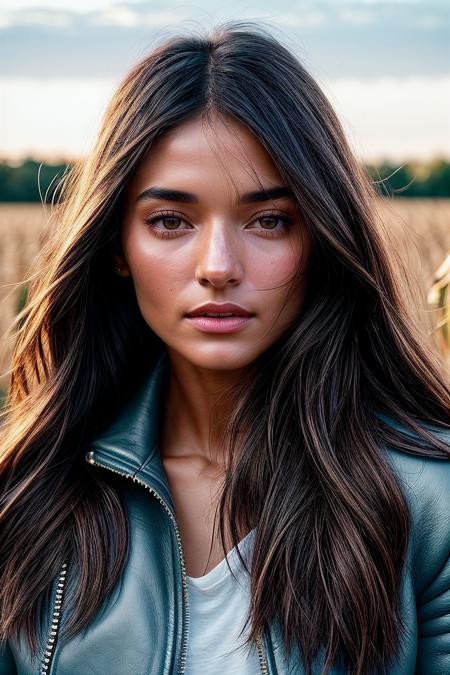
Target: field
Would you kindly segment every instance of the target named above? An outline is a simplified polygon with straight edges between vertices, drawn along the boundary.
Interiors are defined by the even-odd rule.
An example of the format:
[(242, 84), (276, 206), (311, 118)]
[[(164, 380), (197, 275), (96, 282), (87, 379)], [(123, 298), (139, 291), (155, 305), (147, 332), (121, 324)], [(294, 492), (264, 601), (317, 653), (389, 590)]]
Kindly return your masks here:
[[(416, 199), (398, 198), (387, 200), (377, 199), (376, 210), (383, 224), (381, 230), (395, 259), (407, 266), (412, 282), (412, 290), (415, 294), (410, 303), (412, 313), (433, 341), (437, 318), (437, 312), (427, 304), (427, 296), (436, 270), (450, 250), (450, 199)], [(27, 273), (29, 266), (41, 247), (50, 213), (50, 206), (38, 204), (0, 204), (0, 389), (5, 389), (9, 378), (8, 370), (11, 356), (12, 340), (7, 338), (7, 332), (16, 313), (21, 292), (20, 283)], [(438, 351), (437, 343), (433, 342), (433, 347)], [(400, 278), (404, 280), (403, 272)]]

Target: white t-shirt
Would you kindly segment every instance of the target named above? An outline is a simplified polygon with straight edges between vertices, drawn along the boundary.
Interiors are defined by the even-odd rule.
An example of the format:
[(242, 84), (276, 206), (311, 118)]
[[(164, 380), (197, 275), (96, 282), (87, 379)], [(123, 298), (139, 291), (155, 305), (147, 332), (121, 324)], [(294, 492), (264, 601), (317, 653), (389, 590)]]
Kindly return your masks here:
[[(187, 577), (190, 608), (188, 648), (186, 662), (186, 675), (260, 675), (260, 663), (256, 646), (244, 647), (242, 643), (248, 633), (249, 626), (244, 634), (238, 639), (239, 632), (244, 624), (249, 607), (249, 598), (250, 578), (240, 562), (234, 547), (219, 564), (202, 577)], [(252, 529), (239, 543), (239, 549), (249, 569), (251, 565), (252, 545), (256, 529)], [(227, 559), (237, 579), (231, 575), (226, 560)]]

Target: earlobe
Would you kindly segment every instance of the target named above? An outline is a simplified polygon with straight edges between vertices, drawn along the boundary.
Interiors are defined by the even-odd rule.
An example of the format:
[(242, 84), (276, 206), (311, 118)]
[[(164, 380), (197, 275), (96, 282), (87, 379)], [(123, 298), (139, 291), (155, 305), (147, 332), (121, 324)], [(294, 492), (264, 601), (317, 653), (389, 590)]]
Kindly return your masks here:
[(124, 277), (128, 277), (130, 274), (129, 268), (126, 262), (118, 255), (113, 255), (113, 269), (114, 273), (120, 276)]

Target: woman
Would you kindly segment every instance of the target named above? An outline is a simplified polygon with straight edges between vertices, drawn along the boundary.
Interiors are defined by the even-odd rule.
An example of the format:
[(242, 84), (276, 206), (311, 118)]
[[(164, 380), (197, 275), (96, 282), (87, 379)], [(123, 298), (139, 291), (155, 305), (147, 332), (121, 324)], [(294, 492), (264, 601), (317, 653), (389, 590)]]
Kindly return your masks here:
[(236, 21), (219, 27), (209, 36), (176, 36), (153, 49), (127, 76), (112, 99), (92, 154), (66, 178), (52, 233), (40, 256), (18, 332), (3, 426), (0, 523), (2, 675), (13, 673), (140, 675), (182, 673), (391, 673), (445, 673), (449, 665), (449, 389), (436, 361), (406, 314), (387, 251), (376, 226), (372, 186), (348, 147), (338, 120), (317, 84), (288, 49), (261, 27)]

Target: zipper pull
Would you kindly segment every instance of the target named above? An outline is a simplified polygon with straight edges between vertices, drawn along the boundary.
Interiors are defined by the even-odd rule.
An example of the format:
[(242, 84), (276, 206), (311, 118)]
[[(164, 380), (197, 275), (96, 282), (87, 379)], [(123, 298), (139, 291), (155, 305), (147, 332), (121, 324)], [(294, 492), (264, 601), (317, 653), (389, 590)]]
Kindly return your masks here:
[(94, 451), (90, 450), (85, 453), (85, 457), (86, 461), (92, 464), (93, 462), (94, 464)]

